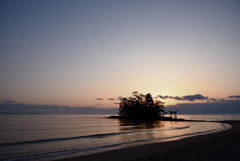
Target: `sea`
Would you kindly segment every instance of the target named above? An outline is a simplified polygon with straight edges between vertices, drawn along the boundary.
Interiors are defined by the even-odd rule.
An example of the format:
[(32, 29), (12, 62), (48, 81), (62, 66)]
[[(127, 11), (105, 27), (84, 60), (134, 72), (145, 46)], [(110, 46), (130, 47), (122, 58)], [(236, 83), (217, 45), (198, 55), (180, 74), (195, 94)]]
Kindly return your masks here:
[[(48, 161), (86, 155), (100, 152), (129, 147), (159, 142), (163, 142), (181, 139), (198, 135), (203, 135), (230, 129), (230, 125), (224, 123), (208, 122), (181, 122), (159, 121), (153, 121), (147, 122), (112, 119), (106, 118), (110, 115), (78, 115), (70, 114), (66, 115), (40, 114), (0, 114), (0, 161), (27, 161), (31, 160), (40, 161)], [(178, 115), (179, 118), (195, 120), (221, 121), (226, 120), (240, 120), (240, 115)]]

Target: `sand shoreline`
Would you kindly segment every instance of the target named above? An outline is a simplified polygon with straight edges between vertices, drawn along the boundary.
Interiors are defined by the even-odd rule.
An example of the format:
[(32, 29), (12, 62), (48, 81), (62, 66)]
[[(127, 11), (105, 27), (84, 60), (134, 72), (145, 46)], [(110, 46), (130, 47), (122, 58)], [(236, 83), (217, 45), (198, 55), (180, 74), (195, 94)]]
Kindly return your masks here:
[(213, 160), (225, 161), (231, 160), (232, 161), (236, 161), (240, 160), (240, 155), (238, 155), (240, 147), (240, 121), (221, 121), (222, 123), (226, 123), (231, 125), (233, 127), (229, 130), (205, 135), (196, 136), (179, 140), (167, 142), (155, 143), (133, 147), (115, 150), (88, 155), (70, 158), (63, 159), (57, 161), (131, 161), (153, 161), (158, 160), (179, 161), (184, 160), (205, 161), (209, 161)]

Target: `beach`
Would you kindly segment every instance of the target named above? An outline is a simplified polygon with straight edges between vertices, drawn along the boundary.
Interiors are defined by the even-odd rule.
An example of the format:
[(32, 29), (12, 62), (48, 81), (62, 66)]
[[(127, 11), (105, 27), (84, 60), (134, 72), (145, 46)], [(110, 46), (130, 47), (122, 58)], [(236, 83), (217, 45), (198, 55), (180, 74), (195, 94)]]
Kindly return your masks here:
[(221, 121), (222, 123), (226, 123), (232, 126), (230, 130), (213, 133), (205, 135), (196, 136), (179, 140), (166, 142), (156, 143), (127, 148), (99, 153), (83, 156), (64, 159), (57, 161), (160, 161), (197, 161), (239, 161), (240, 159), (239, 148), (240, 150), (240, 121)]

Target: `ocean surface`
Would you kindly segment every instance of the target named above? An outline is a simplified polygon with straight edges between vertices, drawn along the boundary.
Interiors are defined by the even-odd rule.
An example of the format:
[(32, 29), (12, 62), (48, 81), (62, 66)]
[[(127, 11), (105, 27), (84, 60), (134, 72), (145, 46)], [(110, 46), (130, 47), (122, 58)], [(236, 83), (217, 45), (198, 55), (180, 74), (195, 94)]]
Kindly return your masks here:
[[(46, 161), (84, 155), (94, 153), (116, 149), (139, 145), (180, 139), (197, 135), (201, 135), (228, 129), (231, 128), (229, 125), (220, 123), (210, 122), (174, 122), (164, 121), (142, 122), (135, 122), (104, 118), (108, 115), (51, 115), (29, 114), (0, 114), (0, 160), (3, 161), (48, 160)], [(240, 120), (240, 115), (178, 115), (182, 118), (198, 120)]]

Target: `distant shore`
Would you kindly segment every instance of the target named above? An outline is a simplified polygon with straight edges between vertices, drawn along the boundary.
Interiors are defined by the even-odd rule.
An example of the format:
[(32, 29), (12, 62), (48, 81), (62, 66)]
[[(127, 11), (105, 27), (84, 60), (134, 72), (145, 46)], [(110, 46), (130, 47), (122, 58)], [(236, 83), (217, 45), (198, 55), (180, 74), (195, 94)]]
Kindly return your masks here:
[(232, 127), (230, 130), (204, 135), (196, 136), (179, 140), (167, 142), (156, 143), (127, 148), (123, 149), (115, 150), (94, 154), (83, 156), (64, 159), (57, 161), (129, 161), (167, 161), (188, 161), (192, 160), (197, 161), (239, 161), (240, 159), (239, 151), (240, 147), (240, 121), (221, 121), (222, 123), (226, 123), (232, 125)]

